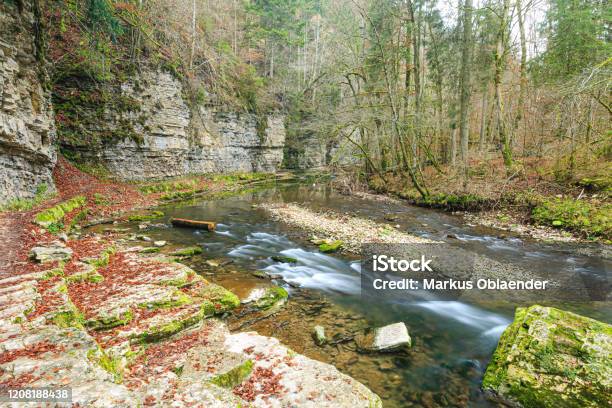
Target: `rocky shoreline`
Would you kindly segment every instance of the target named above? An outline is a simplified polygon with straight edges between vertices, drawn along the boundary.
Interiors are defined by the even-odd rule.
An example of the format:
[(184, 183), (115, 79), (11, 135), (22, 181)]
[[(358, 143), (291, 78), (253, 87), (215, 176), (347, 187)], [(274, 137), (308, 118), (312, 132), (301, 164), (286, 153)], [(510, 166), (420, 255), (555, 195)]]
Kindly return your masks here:
[[(88, 192), (62, 189), (62, 176), (71, 178), (70, 186), (84, 186), (72, 178), (86, 176), (73, 169), (70, 175), (56, 174), (61, 197), (68, 201), (51, 201), (33, 211), (21, 215), (25, 222), (13, 260), (0, 276), (0, 384), (13, 387), (55, 386), (72, 388), (72, 403), (89, 406), (133, 406), (137, 405), (222, 407), (233, 406), (312, 406), (381, 407), (381, 399), (363, 385), (330, 365), (297, 354), (272, 337), (261, 336), (254, 332), (230, 332), (223, 320), (234, 310), (241, 307), (241, 299), (221, 286), (211, 283), (179, 261), (185, 254), (161, 242), (149, 243), (145, 236), (135, 237), (120, 228), (105, 227), (103, 233), (80, 232), (79, 225), (111, 211), (96, 211), (94, 193), (101, 186), (98, 181), (86, 184), (97, 188)], [(113, 207), (111, 218), (134, 207), (155, 203), (154, 196), (144, 197), (131, 187), (117, 184), (113, 188), (129, 190), (130, 203), (119, 203)], [(248, 306), (255, 313), (285, 302), (287, 295), (264, 297)], [(111, 194), (96, 199), (121, 200)]]

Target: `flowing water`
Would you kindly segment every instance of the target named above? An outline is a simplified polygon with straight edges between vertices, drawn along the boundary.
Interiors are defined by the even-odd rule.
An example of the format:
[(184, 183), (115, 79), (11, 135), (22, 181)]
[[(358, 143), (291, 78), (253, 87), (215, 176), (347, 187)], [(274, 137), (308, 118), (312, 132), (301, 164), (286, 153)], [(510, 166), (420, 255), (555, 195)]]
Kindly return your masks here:
[[(316, 210), (329, 209), (398, 225), (400, 229), (416, 235), (444, 241), (505, 262), (514, 262), (532, 270), (552, 266), (577, 269), (596, 279), (604, 279), (606, 270), (589, 255), (576, 255), (576, 247), (569, 245), (548, 245), (525, 241), (496, 230), (465, 225), (460, 217), (394, 202), (352, 198), (336, 193), (326, 185), (304, 185), (295, 184), (213, 201), (203, 200), (165, 207), (166, 218), (177, 217), (218, 221), (218, 229), (214, 233), (197, 230), (159, 227), (145, 232), (153, 238), (167, 240), (175, 246), (201, 245), (205, 253), (188, 261), (200, 273), (245, 298), (255, 290), (269, 285), (269, 281), (252, 275), (256, 271), (263, 271), (276, 278), (274, 282), (284, 285), (290, 293), (290, 300), (282, 310), (268, 319), (253, 319), (247, 315), (229, 318), (230, 328), (236, 330), (255, 330), (262, 334), (275, 336), (297, 352), (331, 364), (367, 385), (382, 397), (385, 406), (394, 407), (421, 406), (425, 407), (454, 406), (486, 407), (495, 405), (484, 397), (478, 388), (487, 363), (505, 327), (512, 321), (514, 305), (482, 303), (469, 304), (459, 301), (438, 301), (428, 297), (398, 300), (380, 298), (368, 299), (360, 297), (360, 264), (357, 258), (343, 254), (325, 255), (301, 238), (303, 234), (272, 220), (253, 204), (272, 202), (296, 202)], [(413, 348), (407, 354), (358, 354), (352, 342), (342, 340), (363, 328), (380, 326), (399, 321), (405, 322), (413, 339)], [(610, 304), (585, 303), (561, 306), (603, 320), (610, 318)], [(328, 337), (336, 340), (338, 344), (317, 347), (311, 337), (312, 327), (318, 324), (324, 326)], [(298, 259), (297, 264), (274, 262), (270, 257), (278, 254)]]

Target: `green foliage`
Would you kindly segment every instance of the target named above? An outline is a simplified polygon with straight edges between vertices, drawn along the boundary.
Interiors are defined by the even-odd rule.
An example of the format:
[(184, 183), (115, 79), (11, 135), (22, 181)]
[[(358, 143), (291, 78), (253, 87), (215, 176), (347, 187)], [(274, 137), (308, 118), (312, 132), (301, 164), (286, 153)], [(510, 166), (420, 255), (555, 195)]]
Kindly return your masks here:
[(50, 208), (40, 212), (35, 217), (35, 222), (44, 227), (48, 227), (54, 224), (59, 225), (66, 214), (86, 204), (86, 198), (83, 196), (77, 196)]
[(535, 223), (545, 225), (562, 228), (583, 234), (587, 236), (593, 236), (610, 237), (612, 233), (612, 205), (606, 204), (599, 206), (580, 200), (556, 198), (554, 199), (545, 199), (537, 206), (532, 210), (532, 218)]
[(594, 66), (609, 57), (612, 47), (609, 38), (609, 28), (606, 24), (612, 17), (612, 10), (606, 2), (595, 2), (587, 0), (551, 0), (543, 30), (548, 40), (547, 48), (542, 57), (535, 61), (538, 74), (544, 81), (567, 78), (580, 73), (586, 68)]
[(44, 183), (37, 186), (34, 198), (30, 199), (15, 199), (10, 201), (5, 204), (0, 206), (0, 212), (11, 211), (26, 211), (30, 210), (43, 202), (48, 199), (52, 198), (56, 194), (48, 192), (48, 186)]
[(128, 221), (136, 222), (145, 221), (156, 219), (164, 216), (164, 213), (161, 211), (153, 211), (149, 214), (140, 214), (128, 216)]

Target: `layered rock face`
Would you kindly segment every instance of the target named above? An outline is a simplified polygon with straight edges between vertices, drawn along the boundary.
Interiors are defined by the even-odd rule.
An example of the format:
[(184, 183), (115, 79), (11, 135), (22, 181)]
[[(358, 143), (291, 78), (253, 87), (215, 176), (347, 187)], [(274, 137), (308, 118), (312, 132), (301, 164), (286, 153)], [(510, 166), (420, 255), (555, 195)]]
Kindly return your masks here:
[[(120, 98), (134, 107), (120, 112), (117, 107), (110, 104), (105, 108), (104, 119), (86, 130), (91, 134), (121, 134), (123, 139), (112, 141), (104, 141), (96, 146), (72, 140), (62, 140), (62, 146), (77, 153), (81, 159), (102, 163), (110, 172), (122, 179), (137, 180), (152, 178), (161, 178), (200, 173), (249, 172), (253, 171), (274, 172), (282, 161), (285, 136), (283, 116), (275, 115), (259, 118), (252, 114), (241, 114), (203, 106), (189, 107), (185, 100), (181, 82), (166, 72), (146, 70), (122, 85), (119, 91)], [(128, 137), (124, 135), (126, 122), (129, 126)]]
[(0, 204), (18, 198), (31, 198), (42, 184), (53, 190), (52, 170), (56, 160), (55, 150), (52, 144), (56, 135), (50, 99), (40, 83), (44, 74), (40, 69), (41, 65), (37, 59), (34, 25), (35, 21), (34, 11), (29, 2), (24, 2), (24, 9), (20, 12), (16, 6), (3, 1), (0, 5), (0, 192)]

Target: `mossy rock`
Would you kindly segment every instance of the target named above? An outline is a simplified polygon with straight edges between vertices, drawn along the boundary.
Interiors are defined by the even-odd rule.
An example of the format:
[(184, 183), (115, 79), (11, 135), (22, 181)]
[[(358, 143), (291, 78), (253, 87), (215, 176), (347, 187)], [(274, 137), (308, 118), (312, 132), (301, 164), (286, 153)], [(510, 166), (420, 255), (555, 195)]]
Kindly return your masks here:
[(193, 246), (194, 247), (189, 247), (181, 249), (175, 251), (170, 255), (181, 257), (188, 257), (193, 256), (199, 254), (201, 254), (203, 251), (201, 247)]
[(277, 256), (272, 256), (271, 259), (276, 262), (287, 263), (296, 263), (299, 261), (295, 258), (286, 256), (279, 255), (275, 255)]
[(162, 309), (166, 309), (191, 304), (193, 303), (193, 299), (178, 289), (173, 291), (170, 295), (164, 298), (155, 300), (150, 302), (144, 302), (137, 305), (142, 308), (146, 308), (150, 310)]
[(235, 387), (240, 384), (246, 379), (248, 378), (251, 373), (253, 368), (253, 364), (252, 360), (246, 360), (245, 362), (233, 368), (227, 372), (216, 376), (209, 381), (218, 386), (225, 388), (231, 388)]
[(528, 308), (517, 308), (514, 321), (504, 332), (487, 368), (482, 385), (484, 390), (512, 403), (517, 403), (525, 407), (597, 407), (610, 406), (610, 396), (612, 372), (612, 327), (608, 324), (572, 313), (554, 308), (535, 305)]
[(198, 292), (197, 296), (202, 298), (212, 303), (216, 314), (221, 314), (236, 308), (240, 305), (240, 299), (235, 294), (221, 286), (212, 283), (208, 283)]
[(86, 320), (84, 323), (85, 327), (95, 330), (105, 330), (113, 328), (119, 326), (125, 325), (131, 322), (134, 317), (134, 314), (132, 310), (128, 310), (126, 311), (120, 312), (115, 315), (103, 316)]
[(255, 301), (255, 305), (257, 309), (264, 310), (268, 310), (274, 307), (280, 306), (286, 302), (288, 298), (288, 293), (283, 287), (273, 286), (266, 289), (265, 294)]
[(161, 211), (153, 211), (149, 214), (139, 214), (128, 216), (128, 221), (135, 222), (146, 221), (156, 219), (164, 216), (164, 213)]
[(133, 338), (145, 342), (155, 342), (169, 337), (187, 328), (192, 326), (205, 319), (214, 315), (215, 313), (215, 307), (210, 301), (203, 301), (198, 312), (189, 316), (166, 323), (162, 325), (149, 328), (146, 332), (134, 336)]
[(319, 251), (323, 252), (324, 253), (330, 253), (337, 252), (343, 246), (343, 242), (339, 240), (335, 240), (337, 241), (329, 242), (325, 242), (320, 244), (319, 247)]
[(143, 249), (138, 252), (142, 254), (158, 253), (160, 252), (160, 248), (156, 247), (149, 247), (144, 249)]

